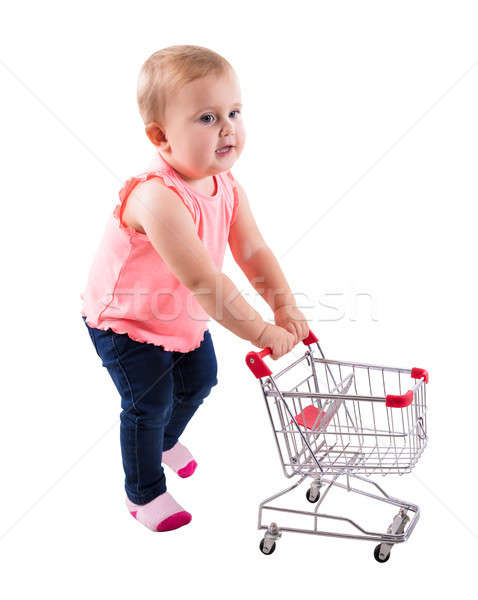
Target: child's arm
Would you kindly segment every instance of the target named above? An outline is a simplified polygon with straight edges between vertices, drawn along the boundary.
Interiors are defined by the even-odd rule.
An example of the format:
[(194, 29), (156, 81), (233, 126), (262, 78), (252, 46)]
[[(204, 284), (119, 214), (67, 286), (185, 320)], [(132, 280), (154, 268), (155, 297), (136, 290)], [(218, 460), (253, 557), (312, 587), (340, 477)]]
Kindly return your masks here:
[(143, 183), (136, 194), (131, 194), (129, 201), (133, 201), (133, 207), (136, 220), (142, 226), (153, 246), (179, 281), (194, 293), (196, 299), (208, 314), (233, 333), (257, 346), (272, 348), (272, 358), (276, 359), (291, 350), (295, 341), (294, 336), (281, 327), (265, 323), (261, 316), (247, 302), (230, 279), (217, 269), (209, 253), (198, 236), (190, 214), (175, 192), (166, 187), (158, 180), (154, 178)]
[(285, 277), (275, 256), (262, 237), (252, 213), (246, 194), (242, 186), (236, 180), (239, 196), (239, 205), (236, 218), (231, 228), (229, 239), (230, 248), (234, 258), (251, 283), (273, 310), (275, 323), (292, 332), (296, 337), (296, 343), (308, 336), (309, 328), (305, 316), (296, 306), (296, 302)]

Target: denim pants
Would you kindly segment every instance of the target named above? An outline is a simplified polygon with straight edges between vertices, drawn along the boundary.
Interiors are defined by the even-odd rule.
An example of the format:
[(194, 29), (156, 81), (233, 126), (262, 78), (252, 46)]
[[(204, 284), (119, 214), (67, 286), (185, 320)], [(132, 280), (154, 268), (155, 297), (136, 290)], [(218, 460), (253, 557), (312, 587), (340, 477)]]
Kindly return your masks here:
[(207, 329), (199, 347), (189, 352), (166, 351), (163, 347), (134, 341), (125, 334), (119, 334), (110, 329), (105, 331), (90, 327), (86, 322), (86, 317), (82, 316), (97, 354), (108, 371), (121, 397), (120, 430), (120, 441), (125, 479), (125, 488), (128, 499), (137, 504), (145, 504), (166, 491), (166, 479), (161, 463), (162, 452), (171, 449), (179, 439), (189, 421), (217, 381), (217, 362), (210, 333)]

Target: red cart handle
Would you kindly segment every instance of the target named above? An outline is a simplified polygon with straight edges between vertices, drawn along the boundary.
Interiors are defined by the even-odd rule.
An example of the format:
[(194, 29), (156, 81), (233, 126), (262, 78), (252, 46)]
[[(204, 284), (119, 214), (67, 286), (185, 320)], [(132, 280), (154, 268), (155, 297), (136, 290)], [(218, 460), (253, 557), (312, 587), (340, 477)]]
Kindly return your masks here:
[[(246, 363), (254, 375), (259, 378), (271, 375), (272, 372), (262, 359), (272, 353), (272, 348), (266, 348), (258, 352), (256, 351), (250, 351), (246, 356)], [(308, 336), (302, 340), (303, 344), (308, 346), (319, 341), (318, 339), (310, 329)]]

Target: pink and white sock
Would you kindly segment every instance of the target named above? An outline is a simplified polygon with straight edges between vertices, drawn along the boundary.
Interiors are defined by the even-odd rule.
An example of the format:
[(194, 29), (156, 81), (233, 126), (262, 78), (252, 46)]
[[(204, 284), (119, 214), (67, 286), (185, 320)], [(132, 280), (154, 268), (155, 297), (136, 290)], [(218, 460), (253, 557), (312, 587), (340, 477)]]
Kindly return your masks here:
[(187, 448), (178, 442), (169, 450), (162, 452), (162, 463), (166, 464), (178, 474), (181, 478), (186, 478), (192, 475), (197, 467), (197, 463)]
[(158, 496), (148, 503), (143, 505), (138, 505), (132, 502), (126, 496), (126, 505), (131, 515), (150, 530), (160, 532), (172, 530), (179, 528), (189, 523), (192, 518), (191, 514), (183, 509), (168, 492), (165, 492)]

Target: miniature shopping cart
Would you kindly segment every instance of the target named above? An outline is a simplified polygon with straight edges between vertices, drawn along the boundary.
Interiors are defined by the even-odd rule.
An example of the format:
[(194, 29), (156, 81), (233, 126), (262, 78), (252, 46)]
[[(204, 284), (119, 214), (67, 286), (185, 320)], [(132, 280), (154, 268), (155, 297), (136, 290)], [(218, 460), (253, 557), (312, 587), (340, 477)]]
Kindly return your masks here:
[[(408, 540), (419, 518), (419, 507), (390, 496), (368, 477), (373, 474), (402, 474), (410, 472), (423, 452), (427, 442), (426, 397), (427, 371), (418, 368), (404, 369), (326, 359), (314, 333), (302, 341), (307, 348), (305, 354), (274, 375), (263, 360), (272, 350), (252, 351), (246, 355), (246, 364), (260, 381), (285, 477), (299, 476), (298, 481), (292, 486), (266, 499), (260, 504), (258, 528), (267, 530), (259, 548), (265, 554), (272, 554), (283, 531), (374, 541), (379, 541), (373, 554), (378, 562), (387, 562), (392, 546)], [(333, 486), (375, 500), (400, 508), (386, 533), (377, 533), (359, 525), (353, 519), (319, 512), (319, 508)], [(305, 498), (315, 505), (313, 512), (281, 506), (272, 506), (272, 502), (294, 490), (308, 477), (310, 483)], [(303, 528), (280, 525), (275, 521), (300, 519), (304, 522)], [(341, 531), (325, 531), (318, 528), (325, 520), (341, 527)], [(263, 512), (279, 514), (276, 520), (263, 522)]]

